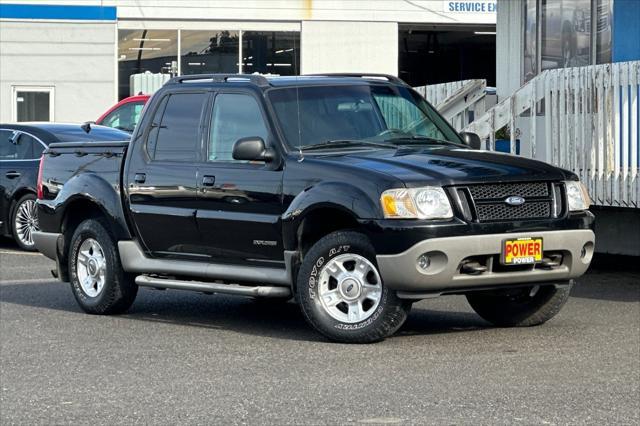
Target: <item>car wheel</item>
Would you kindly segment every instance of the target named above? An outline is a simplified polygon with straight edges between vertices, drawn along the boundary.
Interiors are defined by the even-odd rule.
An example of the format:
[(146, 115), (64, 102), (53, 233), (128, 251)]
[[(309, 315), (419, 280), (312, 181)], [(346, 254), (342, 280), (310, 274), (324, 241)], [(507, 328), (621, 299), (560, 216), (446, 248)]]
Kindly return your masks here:
[(35, 251), (36, 249), (33, 238), (33, 232), (38, 231), (39, 227), (37, 212), (36, 196), (33, 194), (27, 194), (20, 198), (14, 207), (11, 220), (12, 233), (16, 242), (22, 250)]
[(75, 298), (85, 312), (93, 314), (115, 314), (125, 312), (133, 303), (137, 294), (138, 287), (135, 283), (133, 276), (124, 272), (121, 266), (116, 244), (108, 231), (108, 227), (100, 219), (89, 219), (81, 223), (75, 231), (71, 241), (69, 259), (70, 284)]
[(318, 331), (333, 341), (349, 343), (368, 343), (381, 340), (393, 334), (402, 326), (410, 310), (411, 304), (397, 298), (396, 293), (384, 286), (376, 265), (374, 250), (367, 238), (360, 233), (348, 231), (339, 231), (326, 236), (313, 245), (304, 257), (297, 278), (297, 297), (306, 320)]
[(568, 300), (572, 285), (560, 286), (549, 285), (543, 286), (536, 285), (534, 286), (508, 290), (490, 291), (483, 291), (468, 293), (466, 297), (472, 308), (484, 319), (497, 326), (508, 327), (523, 327), (540, 325), (552, 318), (558, 313)]

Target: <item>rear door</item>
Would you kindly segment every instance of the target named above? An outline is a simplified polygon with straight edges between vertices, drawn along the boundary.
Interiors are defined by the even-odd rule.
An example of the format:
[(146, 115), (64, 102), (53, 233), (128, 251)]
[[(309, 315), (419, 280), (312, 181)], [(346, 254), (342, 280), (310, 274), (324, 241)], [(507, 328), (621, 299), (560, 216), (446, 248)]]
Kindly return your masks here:
[(197, 213), (197, 221), (201, 236), (202, 252), (227, 263), (251, 263), (278, 262), (283, 260), (282, 234), (280, 218), (283, 212), (282, 192), (282, 170), (274, 170), (273, 165), (234, 160), (232, 156), (233, 145), (239, 138), (260, 136), (268, 145), (275, 142), (266, 117), (262, 100), (251, 91), (219, 91), (215, 96), (208, 120), (209, 124), (205, 136), (205, 159), (199, 166), (199, 207)]
[(0, 129), (0, 192), (1, 196), (0, 203), (0, 220), (9, 230), (10, 212), (11, 205), (19, 190), (28, 189), (35, 194), (39, 159), (46, 145), (33, 135), (20, 131), (8, 129)]
[(167, 92), (156, 106), (151, 123), (142, 136), (143, 140), (141, 145), (136, 145), (130, 157), (125, 176), (130, 210), (139, 237), (148, 252), (157, 257), (179, 257), (198, 258), (198, 247), (199, 237), (195, 218), (198, 200), (197, 185), (198, 162), (201, 161), (202, 134), (202, 119), (208, 95), (204, 90), (192, 92)]

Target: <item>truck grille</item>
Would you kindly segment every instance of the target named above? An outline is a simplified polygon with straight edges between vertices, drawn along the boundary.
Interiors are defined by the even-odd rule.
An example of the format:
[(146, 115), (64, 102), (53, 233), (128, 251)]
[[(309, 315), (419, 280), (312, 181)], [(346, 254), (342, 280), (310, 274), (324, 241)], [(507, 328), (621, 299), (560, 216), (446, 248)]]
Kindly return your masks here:
[[(541, 219), (559, 217), (563, 212), (563, 194), (561, 184), (545, 182), (529, 182), (522, 183), (479, 184), (455, 187), (451, 194), (458, 205), (465, 219), (479, 222), (506, 221), (529, 219)], [(506, 199), (511, 196), (524, 197), (524, 203), (520, 205), (511, 205), (506, 203)]]

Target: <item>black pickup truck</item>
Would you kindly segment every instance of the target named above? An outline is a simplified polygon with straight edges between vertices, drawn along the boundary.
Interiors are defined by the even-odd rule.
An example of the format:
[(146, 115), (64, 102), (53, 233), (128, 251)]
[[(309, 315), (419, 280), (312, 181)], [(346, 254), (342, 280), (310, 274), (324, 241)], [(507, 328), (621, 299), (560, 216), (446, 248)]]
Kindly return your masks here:
[(399, 79), (389, 76), (353, 74), (291, 77), (270, 77), (255, 75), (208, 75), (175, 77), (151, 98), (129, 143), (61, 143), (49, 145), (40, 167), (38, 212), (41, 231), (33, 236), (40, 251), (57, 262), (57, 277), (70, 283), (74, 296), (86, 313), (114, 314), (126, 311), (133, 304), (139, 286), (297, 300), (309, 324), (329, 338), (341, 342), (370, 342), (384, 339), (402, 326), (414, 301), (446, 294), (465, 294), (476, 313), (497, 326), (529, 326), (543, 323), (555, 315), (566, 302), (574, 279), (586, 272), (594, 252), (593, 216), (588, 210), (589, 196), (574, 174), (538, 161), (480, 150), (477, 135), (457, 133), (424, 99)]

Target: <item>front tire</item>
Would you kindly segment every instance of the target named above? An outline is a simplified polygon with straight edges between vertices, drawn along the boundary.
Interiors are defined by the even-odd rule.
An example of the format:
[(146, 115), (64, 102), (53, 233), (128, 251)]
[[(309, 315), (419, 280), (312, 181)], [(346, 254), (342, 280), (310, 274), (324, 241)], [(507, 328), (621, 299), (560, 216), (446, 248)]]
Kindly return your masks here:
[(11, 220), (12, 233), (16, 242), (20, 248), (26, 251), (36, 251), (35, 244), (33, 238), (33, 232), (38, 231), (39, 227), (37, 212), (36, 197), (34, 194), (26, 194), (18, 200), (13, 210)]
[(565, 286), (556, 286), (552, 285), (524, 287), (525, 288), (475, 292), (466, 294), (467, 300), (476, 313), (486, 320), (494, 325), (502, 327), (524, 327), (540, 325), (554, 317), (567, 302), (572, 285), (570, 284)]
[(393, 334), (400, 328), (407, 318), (411, 305), (397, 298), (395, 292), (384, 286), (377, 268), (374, 250), (366, 237), (360, 233), (348, 231), (338, 231), (326, 236), (313, 245), (304, 257), (297, 279), (297, 296), (303, 313), (307, 321), (318, 331), (330, 339), (338, 342), (351, 343), (369, 343), (381, 340)]
[(134, 301), (139, 287), (135, 284), (133, 276), (123, 271), (115, 242), (108, 231), (108, 227), (101, 219), (90, 219), (82, 222), (75, 231), (71, 241), (69, 260), (70, 283), (75, 299), (83, 310), (87, 313), (105, 315), (122, 313), (128, 310)]

